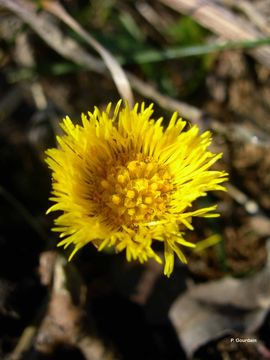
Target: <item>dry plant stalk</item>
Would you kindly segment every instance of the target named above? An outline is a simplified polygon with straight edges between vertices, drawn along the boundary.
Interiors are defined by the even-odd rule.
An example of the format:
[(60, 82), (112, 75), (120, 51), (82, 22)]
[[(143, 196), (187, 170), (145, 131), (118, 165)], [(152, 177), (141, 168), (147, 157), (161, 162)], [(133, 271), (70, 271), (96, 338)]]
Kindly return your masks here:
[(0, 6), (2, 6), (15, 14), (33, 29), (52, 49), (65, 58), (70, 60), (79, 65), (87, 64), (87, 68), (88, 68), (98, 73), (104, 73), (105, 66), (102, 62), (84, 51), (84, 49), (75, 41), (69, 37), (65, 36), (57, 26), (51, 21), (48, 18), (43, 12), (39, 13), (36, 12), (36, 6), (28, 1), (22, 0), (15, 0), (11, 1), (7, 0), (0, 0)]
[[(50, 19), (45, 12), (36, 13), (34, 4), (32, 4), (24, 0), (15, 0), (11, 2), (8, 0), (0, 0), (0, 5), (14, 13), (33, 29), (52, 49), (65, 58), (96, 73), (101, 74), (108, 75), (105, 65), (102, 61), (89, 54), (86, 50), (70, 37), (64, 34), (56, 24), (52, 21)], [(160, 93), (152, 86), (148, 84), (129, 72), (125, 72), (131, 85), (136, 91), (145, 97), (153, 100), (162, 107), (170, 111), (176, 111), (185, 118), (192, 119), (202, 128), (201, 123), (201, 119), (203, 115), (199, 109), (180, 101), (169, 97)]]
[[(253, 40), (264, 37), (263, 34), (253, 27), (251, 23), (234, 14), (234, 13), (210, 0), (159, 0), (159, 1), (177, 11), (191, 17), (203, 26), (224, 38), (230, 40)], [(262, 46), (262, 47), (249, 51), (257, 60), (266, 66), (270, 66), (270, 46)]]
[[(230, 7), (234, 9), (238, 9), (244, 14), (245, 14), (248, 19), (261, 31), (267, 35), (270, 35), (269, 21), (268, 20), (267, 16), (260, 5), (261, 4), (257, 1), (253, 4), (252, 2), (245, 0), (218, 0), (218, 3), (222, 3), (221, 4), (226, 7)], [(269, 3), (265, 5), (269, 8)]]
[(128, 101), (131, 106), (134, 102), (132, 91), (130, 86), (129, 81), (125, 73), (114, 56), (97, 41), (86, 31), (82, 27), (73, 17), (69, 15), (62, 5), (57, 1), (52, 1), (48, 0), (43, 2), (45, 9), (53, 14), (61, 20), (78, 34), (99, 53), (110, 72), (117, 88), (122, 98)]
[[(53, 26), (44, 18), (42, 13), (38, 14), (36, 13), (37, 9), (35, 5), (27, 1), (15, 0), (11, 1), (7, 0), (0, 0), (0, 4), (13, 12), (27, 23), (51, 46), (62, 55), (72, 60), (76, 63), (82, 64), (76, 60), (80, 57), (85, 58), (80, 47), (76, 42), (69, 38), (64, 39), (61, 33), (56, 26)], [(44, 1), (44, 4), (48, 11), (52, 13), (64, 22), (80, 35), (85, 40), (100, 54), (109, 70), (111, 73), (116, 86), (122, 98), (127, 99), (132, 105), (133, 101), (133, 96), (129, 82), (123, 70), (114, 57), (73, 19), (58, 2)], [(94, 59), (91, 55), (87, 54), (86, 59), (88, 65), (102, 73), (104, 66), (100, 64), (98, 60)]]

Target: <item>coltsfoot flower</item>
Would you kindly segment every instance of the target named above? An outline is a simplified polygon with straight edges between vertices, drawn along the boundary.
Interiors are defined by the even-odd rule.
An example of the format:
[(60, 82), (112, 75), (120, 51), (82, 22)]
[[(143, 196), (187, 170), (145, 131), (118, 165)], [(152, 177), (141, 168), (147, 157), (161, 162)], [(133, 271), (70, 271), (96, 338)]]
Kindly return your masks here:
[(226, 190), (221, 184), (227, 177), (226, 172), (208, 170), (223, 154), (214, 154), (207, 149), (211, 142), (211, 135), (208, 130), (200, 135), (196, 124), (185, 131), (186, 123), (174, 113), (167, 127), (162, 127), (162, 119), (154, 120), (152, 116), (153, 112), (153, 104), (146, 108), (144, 103), (140, 105), (136, 104), (132, 110), (126, 103), (121, 109), (121, 100), (113, 111), (110, 103), (104, 112), (95, 107), (94, 113), (82, 114), (82, 125), (74, 125), (68, 116), (61, 125), (66, 135), (57, 138), (60, 147), (47, 150), (47, 162), (52, 171), (53, 184), (52, 199), (55, 203), (48, 211), (59, 211), (63, 212), (55, 221), (54, 231), (60, 232), (63, 239), (58, 245), (68, 246), (73, 243), (74, 248), (70, 258), (81, 248), (91, 242), (100, 250), (106, 247), (114, 247), (117, 252), (126, 251), (127, 261), (138, 259), (141, 263), (152, 257), (161, 264), (163, 261), (153, 248), (154, 241), (164, 243), (164, 272), (168, 277), (173, 270), (175, 253), (184, 264), (186, 260), (180, 246), (194, 247), (195, 245), (185, 240), (185, 229), (193, 230), (192, 218), (197, 216), (208, 217), (216, 217), (216, 205), (195, 210), (193, 203), (197, 198), (205, 196), (208, 190)]

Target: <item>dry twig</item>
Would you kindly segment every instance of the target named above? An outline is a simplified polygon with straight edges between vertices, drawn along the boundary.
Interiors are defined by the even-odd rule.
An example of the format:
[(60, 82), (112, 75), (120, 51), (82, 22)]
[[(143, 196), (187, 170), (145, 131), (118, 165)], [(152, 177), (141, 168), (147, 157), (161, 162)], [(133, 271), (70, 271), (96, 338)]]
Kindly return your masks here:
[(7, 360), (20, 360), (24, 359), (24, 357), (25, 353), (29, 350), (33, 343), (35, 335), (36, 335), (37, 329), (35, 326), (29, 326), (27, 327), (26, 327), (21, 336), (15, 348), (12, 353), (8, 356)]

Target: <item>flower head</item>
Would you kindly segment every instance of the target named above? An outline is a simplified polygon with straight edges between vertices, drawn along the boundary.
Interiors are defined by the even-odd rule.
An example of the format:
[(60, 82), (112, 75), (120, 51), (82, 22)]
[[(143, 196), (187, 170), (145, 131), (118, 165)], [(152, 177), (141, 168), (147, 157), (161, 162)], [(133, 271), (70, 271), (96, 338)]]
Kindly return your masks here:
[(222, 156), (214, 154), (207, 149), (211, 142), (211, 133), (207, 131), (200, 135), (196, 124), (185, 131), (186, 123), (174, 113), (167, 127), (162, 127), (162, 119), (153, 120), (153, 106), (137, 105), (131, 110), (127, 104), (122, 108), (120, 100), (111, 115), (111, 103), (104, 112), (95, 107), (93, 112), (82, 116), (82, 125), (74, 125), (67, 116), (61, 125), (66, 135), (57, 138), (60, 147), (47, 150), (47, 162), (52, 170), (53, 184), (52, 199), (55, 203), (48, 211), (62, 211), (61, 215), (56, 219), (54, 231), (60, 232), (63, 239), (58, 245), (75, 245), (70, 258), (82, 247), (91, 242), (100, 250), (107, 246), (114, 247), (117, 252), (126, 251), (127, 260), (137, 259), (143, 263), (150, 257), (161, 263), (161, 259), (152, 247), (154, 242), (164, 242), (165, 274), (169, 276), (173, 270), (175, 253), (182, 262), (187, 262), (180, 246), (196, 246), (184, 239), (185, 228), (192, 230), (192, 218), (196, 216), (212, 217), (219, 216), (214, 212), (216, 205), (195, 210), (192, 203), (198, 198), (206, 195), (206, 191), (225, 190), (221, 183), (226, 180), (227, 173), (208, 169)]

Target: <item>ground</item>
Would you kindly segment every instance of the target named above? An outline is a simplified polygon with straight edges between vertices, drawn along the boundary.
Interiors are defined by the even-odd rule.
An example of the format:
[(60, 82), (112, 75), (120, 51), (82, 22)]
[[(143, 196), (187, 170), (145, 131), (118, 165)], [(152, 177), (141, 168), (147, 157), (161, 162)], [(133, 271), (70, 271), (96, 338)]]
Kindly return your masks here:
[[(206, 25), (203, 11), (188, 11), (188, 5), (199, 2), (179, 0), (179, 9), (172, 9), (172, 1), (121, 1), (61, 1), (63, 9), (114, 56), (125, 71), (136, 101), (155, 102), (155, 117), (168, 119), (175, 110), (192, 124), (196, 123), (203, 130), (210, 129), (213, 134), (212, 151), (224, 153), (216, 168), (230, 173), (226, 193), (216, 192), (199, 201), (199, 205), (217, 203), (221, 216), (217, 219), (197, 219), (194, 224), (195, 231), (189, 233), (189, 241), (197, 243), (213, 234), (219, 235), (219, 242), (200, 251), (186, 251), (188, 265), (177, 262), (173, 274), (169, 279), (163, 275), (162, 267), (151, 261), (143, 265), (126, 261), (124, 254), (115, 254), (111, 251), (99, 252), (90, 245), (81, 250), (71, 263), (66, 262), (68, 252), (57, 248), (58, 235), (51, 231), (55, 214), (44, 215), (50, 205), (51, 175), (44, 161), (44, 150), (55, 145), (55, 135), (60, 133), (59, 122), (66, 114), (77, 122), (81, 114), (98, 106), (103, 109), (109, 101), (115, 102), (122, 96), (102, 60), (81, 33), (64, 24), (59, 8), (54, 8), (51, 1), (14, 0), (13, 4), (0, 0), (0, 212), (0, 357), (6, 359), (122, 359), (126, 360), (215, 359), (270, 359), (269, 271), (270, 197), (270, 90), (270, 66), (269, 45), (261, 46), (260, 39), (269, 37), (270, 7), (267, 1), (259, 0), (247, 2), (208, 1), (208, 16), (214, 9), (219, 14), (217, 24), (211, 19)], [(218, 25), (229, 13), (237, 31), (231, 36), (225, 21), (223, 34)], [(217, 46), (214, 51), (209, 45), (226, 41), (226, 51)], [(196, 56), (190, 56), (197, 44), (201, 46)], [(180, 55), (183, 47), (189, 56)], [(254, 339), (247, 343), (236, 339)], [(236, 46), (235, 41), (246, 40)], [(212, 330), (217, 322), (221, 326)]]

